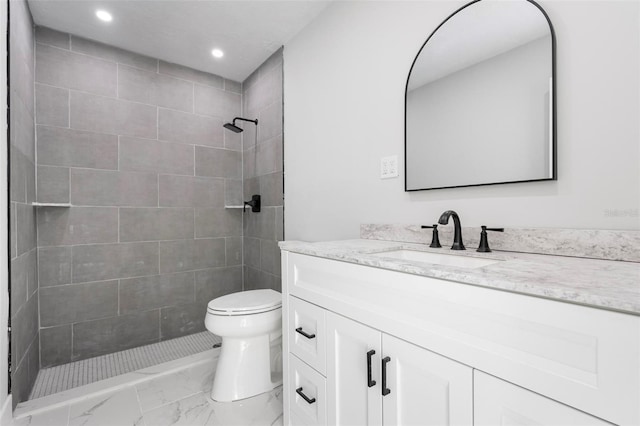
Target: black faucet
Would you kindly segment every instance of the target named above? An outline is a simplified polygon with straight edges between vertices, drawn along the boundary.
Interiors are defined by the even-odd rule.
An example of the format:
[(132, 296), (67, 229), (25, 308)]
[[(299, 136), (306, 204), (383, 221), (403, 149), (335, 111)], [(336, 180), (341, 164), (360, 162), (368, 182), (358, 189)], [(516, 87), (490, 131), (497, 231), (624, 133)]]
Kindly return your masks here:
[(458, 214), (452, 210), (448, 210), (443, 213), (440, 217), (438, 223), (444, 225), (448, 224), (449, 217), (453, 217), (454, 223), (454, 241), (451, 250), (466, 250), (462, 240), (462, 234), (460, 220)]

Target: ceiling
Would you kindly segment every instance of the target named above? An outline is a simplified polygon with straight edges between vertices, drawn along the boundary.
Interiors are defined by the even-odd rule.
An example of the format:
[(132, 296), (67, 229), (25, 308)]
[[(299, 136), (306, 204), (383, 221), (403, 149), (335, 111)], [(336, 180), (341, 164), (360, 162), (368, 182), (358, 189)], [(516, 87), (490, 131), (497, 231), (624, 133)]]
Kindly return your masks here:
[[(35, 24), (87, 38), (145, 55), (208, 72), (236, 81), (243, 81), (273, 53), (286, 43), (325, 9), (332, 0), (290, 0), (286, 1), (254, 0), (102, 0), (28, 0)], [(108, 24), (97, 19), (95, 13), (99, 8), (113, 14), (113, 21)], [(221, 48), (225, 54), (222, 59), (215, 59), (211, 54), (212, 48)]]

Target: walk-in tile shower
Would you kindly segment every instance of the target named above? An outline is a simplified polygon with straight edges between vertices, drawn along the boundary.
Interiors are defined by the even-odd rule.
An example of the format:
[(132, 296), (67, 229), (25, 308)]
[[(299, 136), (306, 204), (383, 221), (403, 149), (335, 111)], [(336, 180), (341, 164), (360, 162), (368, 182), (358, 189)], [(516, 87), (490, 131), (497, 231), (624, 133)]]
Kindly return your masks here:
[[(246, 289), (280, 287), (280, 260), (277, 242), (283, 238), (282, 89), (282, 50), (278, 51), (242, 83), (46, 28), (34, 26), (25, 1), (11, 2), (10, 74), (11, 96), (11, 182), (12, 338), (14, 404), (27, 399), (38, 370), (204, 331), (206, 303), (219, 295)], [(222, 125), (241, 115), (259, 118), (259, 126), (246, 126), (242, 135), (225, 130)], [(262, 195), (261, 213), (226, 207), (241, 205), (254, 194)]]

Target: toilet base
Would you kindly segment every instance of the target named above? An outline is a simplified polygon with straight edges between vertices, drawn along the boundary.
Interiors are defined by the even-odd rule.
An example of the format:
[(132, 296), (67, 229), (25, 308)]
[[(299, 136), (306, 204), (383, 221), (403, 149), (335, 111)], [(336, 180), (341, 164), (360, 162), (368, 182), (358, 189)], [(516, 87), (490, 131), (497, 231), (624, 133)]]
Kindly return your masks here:
[(282, 374), (275, 374), (272, 379), (271, 366), (271, 351), (270, 347), (271, 339), (268, 334), (251, 338), (236, 339), (223, 337), (222, 347), (216, 369), (211, 396), (214, 401), (227, 402), (248, 398), (271, 390), (282, 384)]

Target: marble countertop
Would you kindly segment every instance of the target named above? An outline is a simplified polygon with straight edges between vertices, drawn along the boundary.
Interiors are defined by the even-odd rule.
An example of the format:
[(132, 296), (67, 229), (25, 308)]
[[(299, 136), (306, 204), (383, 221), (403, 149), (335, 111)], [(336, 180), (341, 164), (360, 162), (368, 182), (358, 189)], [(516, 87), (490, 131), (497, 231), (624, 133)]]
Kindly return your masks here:
[[(453, 252), (447, 248), (431, 249), (428, 245), (387, 241), (358, 239), (350, 240), (312, 243), (296, 241), (284, 241), (279, 243), (282, 250), (297, 253), (451, 281), (514, 292), (598, 308), (640, 315), (640, 263), (498, 251), (487, 253), (478, 253), (474, 250)], [(395, 259), (373, 254), (399, 249), (407, 249), (499, 260), (499, 262), (478, 268), (464, 268)]]

